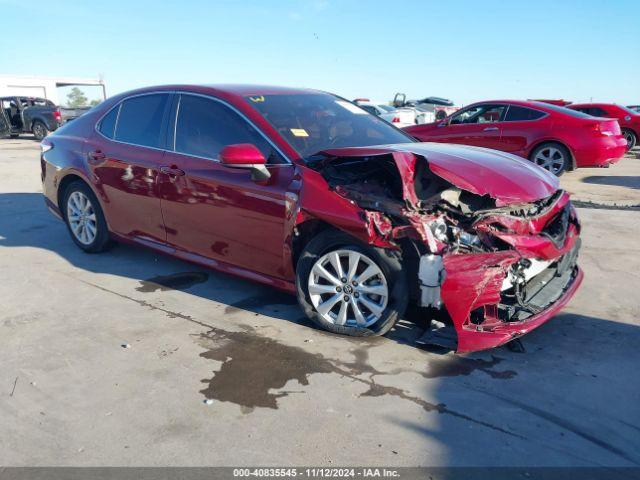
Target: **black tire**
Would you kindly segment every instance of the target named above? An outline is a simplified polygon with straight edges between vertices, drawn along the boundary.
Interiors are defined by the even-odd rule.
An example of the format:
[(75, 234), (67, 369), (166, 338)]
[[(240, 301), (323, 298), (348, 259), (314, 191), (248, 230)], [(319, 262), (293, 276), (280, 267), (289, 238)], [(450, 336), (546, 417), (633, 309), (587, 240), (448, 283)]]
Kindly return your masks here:
[(20, 135), (18, 134), (10, 134), (10, 138), (13, 139), (19, 138)]
[[(567, 170), (570, 168), (571, 162), (571, 155), (568, 149), (559, 143), (551, 142), (547, 142), (536, 147), (531, 153), (529, 157), (529, 160), (554, 174), (559, 177)], [(548, 168), (540, 164), (537, 160), (537, 158), (541, 153), (543, 156), (545, 151), (552, 151), (551, 149), (561, 155), (562, 159), (562, 165), (557, 168), (554, 167)], [(560, 159), (554, 156), (554, 160), (558, 160)]]
[(637, 138), (636, 134), (632, 131), (628, 129), (623, 129), (622, 132), (627, 142), (627, 151), (632, 150), (637, 144)]
[[(368, 336), (383, 335), (389, 331), (404, 313), (408, 305), (409, 295), (406, 276), (402, 269), (400, 258), (393, 251), (376, 248), (362, 244), (347, 234), (332, 230), (326, 230), (310, 241), (299, 257), (296, 268), (296, 285), (298, 301), (307, 316), (318, 326), (333, 333), (359, 337)], [(308, 289), (309, 276), (315, 262), (325, 254), (337, 249), (344, 250), (352, 250), (365, 255), (374, 262), (383, 273), (387, 283), (389, 295), (386, 307), (376, 322), (366, 327), (359, 327), (344, 325), (337, 325), (326, 320), (317, 312), (311, 301)]]
[(37, 120), (33, 122), (32, 131), (36, 140), (40, 141), (44, 139), (50, 132), (46, 125), (41, 121)]
[[(104, 214), (100, 204), (96, 196), (86, 183), (78, 180), (69, 184), (65, 190), (60, 208), (68, 230), (71, 237), (75, 244), (84, 251), (88, 253), (98, 253), (108, 250), (112, 245), (108, 228)], [(72, 229), (67, 213), (69, 199), (74, 192), (79, 192), (90, 200), (96, 219), (97, 232), (92, 242), (87, 244), (83, 243), (77, 238)]]

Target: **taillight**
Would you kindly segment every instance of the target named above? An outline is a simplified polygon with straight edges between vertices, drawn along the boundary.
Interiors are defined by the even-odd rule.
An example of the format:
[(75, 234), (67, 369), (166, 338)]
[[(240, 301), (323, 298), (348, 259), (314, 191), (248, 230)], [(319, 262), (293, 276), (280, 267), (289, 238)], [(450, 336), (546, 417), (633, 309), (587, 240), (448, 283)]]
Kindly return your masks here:
[(54, 119), (58, 122), (61, 122), (61, 114), (59, 110), (55, 110), (53, 113), (53, 115)]
[(586, 126), (588, 128), (598, 135), (605, 136), (610, 136), (619, 135), (620, 131), (619, 127), (617, 123), (603, 122), (601, 123), (590, 124)]
[(400, 117), (394, 116), (392, 120), (392, 123), (400, 123)]

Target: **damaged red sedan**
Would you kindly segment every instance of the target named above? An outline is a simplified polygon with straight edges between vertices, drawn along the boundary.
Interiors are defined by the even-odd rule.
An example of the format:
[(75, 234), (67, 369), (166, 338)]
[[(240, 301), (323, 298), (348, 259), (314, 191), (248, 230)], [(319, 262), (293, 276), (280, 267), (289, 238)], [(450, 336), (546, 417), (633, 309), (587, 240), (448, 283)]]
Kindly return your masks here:
[(523, 335), (548, 320), (567, 303), (581, 283), (582, 273), (576, 263), (580, 242), (576, 211), (552, 174), (516, 156), (475, 147), (421, 143), (342, 98), (318, 91), (256, 86), (163, 86), (130, 92), (111, 98), (73, 122), (67, 124), (43, 141), (41, 162), (44, 196), (51, 211), (65, 221), (73, 241), (86, 252), (105, 251), (114, 239), (141, 244), (161, 252), (297, 294), (302, 309), (318, 326), (336, 333), (357, 336), (382, 335), (389, 331), (411, 302), (416, 303), (427, 318), (439, 318), (426, 338), (464, 353), (497, 346)]

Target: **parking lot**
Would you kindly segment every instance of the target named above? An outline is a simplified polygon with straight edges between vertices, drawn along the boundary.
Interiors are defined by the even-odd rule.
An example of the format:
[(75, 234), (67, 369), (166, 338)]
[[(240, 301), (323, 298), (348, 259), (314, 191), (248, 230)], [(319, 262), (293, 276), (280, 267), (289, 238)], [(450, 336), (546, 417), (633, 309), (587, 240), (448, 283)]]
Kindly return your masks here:
[(576, 197), (583, 226), (583, 245), (580, 262), (586, 274), (582, 289), (561, 314), (524, 338), (524, 354), (502, 348), (464, 356), (419, 348), (414, 342), (423, 332), (419, 322), (402, 321), (387, 337), (361, 340), (330, 335), (311, 327), (292, 296), (135, 247), (120, 244), (104, 255), (86, 255), (73, 244), (64, 225), (46, 210), (40, 191), (39, 145), (28, 137), (0, 141), (0, 297), (2, 308), (0, 315), (0, 423), (4, 428), (0, 451), (0, 465), (137, 466), (174, 465), (379, 465), (627, 466), (640, 464), (640, 303), (637, 296), (640, 283), (640, 153), (629, 154), (610, 169), (583, 169), (565, 174), (560, 181)]

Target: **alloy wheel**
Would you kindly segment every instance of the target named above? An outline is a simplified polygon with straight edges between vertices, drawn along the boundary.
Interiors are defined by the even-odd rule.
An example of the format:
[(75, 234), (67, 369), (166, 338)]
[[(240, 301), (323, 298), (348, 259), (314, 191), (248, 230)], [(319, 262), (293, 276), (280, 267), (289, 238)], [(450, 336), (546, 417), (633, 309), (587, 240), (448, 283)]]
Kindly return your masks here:
[(92, 244), (96, 237), (97, 233), (97, 223), (96, 214), (92, 204), (88, 197), (79, 191), (75, 191), (68, 197), (67, 204), (67, 218), (72, 232), (76, 239), (84, 245), (88, 245)]
[(33, 127), (34, 136), (39, 139), (41, 139), (45, 137), (45, 132), (44, 128), (40, 123), (36, 123)]
[(625, 130), (623, 133), (624, 138), (627, 143), (627, 148), (628, 150), (632, 149), (635, 145), (635, 137), (632, 132)]
[(363, 328), (370, 326), (379, 320), (387, 305), (389, 294), (387, 281), (384, 274), (380, 268), (374, 261), (364, 254), (354, 250), (341, 249), (327, 253), (316, 261), (311, 270), (308, 281), (308, 289), (310, 298), (314, 308), (326, 321), (336, 325), (340, 325)]
[(550, 146), (540, 150), (535, 156), (533, 160), (536, 164), (549, 171), (554, 174), (558, 174), (563, 169), (566, 160), (564, 153), (557, 148)]

